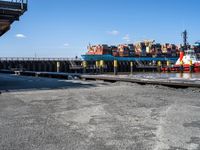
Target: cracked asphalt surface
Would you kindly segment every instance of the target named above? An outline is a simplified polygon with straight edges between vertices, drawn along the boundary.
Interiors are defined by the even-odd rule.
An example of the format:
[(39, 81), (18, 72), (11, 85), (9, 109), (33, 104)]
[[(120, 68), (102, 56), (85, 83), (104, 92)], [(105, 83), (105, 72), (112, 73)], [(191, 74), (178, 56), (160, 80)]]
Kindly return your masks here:
[(191, 88), (185, 89), (179, 89), (150, 85), (140, 85), (136, 84), (119, 82), (115, 83), (106, 83), (98, 81), (89, 82), (85, 81), (70, 81), (51, 79), (28, 77), (22, 77), (0, 74), (0, 89), (2, 92), (0, 95), (0, 150), (125, 150), (200, 150), (200, 89)]

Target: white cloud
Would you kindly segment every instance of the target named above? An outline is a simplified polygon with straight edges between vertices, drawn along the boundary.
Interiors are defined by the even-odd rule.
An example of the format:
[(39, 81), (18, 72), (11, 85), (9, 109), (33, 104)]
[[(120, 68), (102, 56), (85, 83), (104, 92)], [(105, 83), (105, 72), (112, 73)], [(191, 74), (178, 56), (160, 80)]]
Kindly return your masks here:
[(116, 30), (111, 30), (113, 31), (108, 31), (108, 34), (113, 35), (117, 36), (115, 35), (119, 35), (120, 32)]
[(122, 39), (128, 42), (130, 42), (130, 38), (129, 34), (126, 34)]
[(27, 37), (23, 34), (16, 34), (15, 37), (18, 38), (25, 38)]
[(64, 47), (68, 47), (69, 45), (69, 43), (65, 43), (64, 46)]

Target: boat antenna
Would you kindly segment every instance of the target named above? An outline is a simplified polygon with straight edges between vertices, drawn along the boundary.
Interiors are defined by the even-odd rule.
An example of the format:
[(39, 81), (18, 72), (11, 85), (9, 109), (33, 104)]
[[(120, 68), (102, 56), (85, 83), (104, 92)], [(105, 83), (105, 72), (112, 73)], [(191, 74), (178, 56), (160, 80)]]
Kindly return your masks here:
[(184, 43), (183, 48), (184, 51), (187, 50), (188, 44), (188, 39), (187, 41), (188, 37), (188, 34), (186, 29), (182, 34), (183, 40), (183, 45)]

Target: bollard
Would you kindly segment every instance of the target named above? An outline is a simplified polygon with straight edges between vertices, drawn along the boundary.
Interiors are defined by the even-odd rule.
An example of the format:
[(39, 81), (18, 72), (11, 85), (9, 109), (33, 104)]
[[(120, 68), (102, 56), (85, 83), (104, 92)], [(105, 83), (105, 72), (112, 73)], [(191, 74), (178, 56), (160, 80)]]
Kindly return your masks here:
[(118, 64), (117, 60), (114, 60), (114, 75), (117, 75), (118, 73)]
[(161, 68), (162, 64), (161, 61), (158, 61), (157, 65), (158, 67), (157, 68), (158, 72), (161, 72)]
[(104, 73), (104, 61), (102, 59), (100, 62), (100, 73)]
[(183, 78), (183, 72), (180, 72), (180, 78)]
[(180, 61), (180, 72), (183, 73), (184, 69), (183, 65), (183, 61)]
[(57, 62), (56, 68), (57, 72), (60, 72), (60, 62)]
[(190, 73), (193, 73), (194, 72), (194, 68), (192, 60), (190, 60), (190, 64), (189, 69)]
[(167, 61), (167, 72), (170, 72), (170, 68), (171, 62), (169, 61)]
[(130, 65), (130, 69), (132, 75), (133, 73), (133, 62), (131, 60)]
[(190, 73), (189, 76), (190, 79), (194, 78), (193, 77), (193, 73)]
[(99, 73), (99, 61), (96, 61), (95, 63), (96, 69), (96, 73)]
[(83, 61), (83, 73), (86, 73), (87, 71), (87, 61)]

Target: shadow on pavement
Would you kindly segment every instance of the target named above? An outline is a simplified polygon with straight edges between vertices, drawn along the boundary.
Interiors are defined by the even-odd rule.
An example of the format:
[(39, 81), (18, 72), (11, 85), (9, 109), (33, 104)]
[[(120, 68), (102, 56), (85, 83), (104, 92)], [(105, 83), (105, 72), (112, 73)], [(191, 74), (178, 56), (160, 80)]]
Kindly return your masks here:
[(73, 81), (69, 80), (54, 79), (48, 78), (41, 78), (22, 76), (18, 76), (7, 74), (0, 74), (0, 91), (6, 92), (13, 91), (32, 90), (44, 90), (59, 89), (78, 88), (86, 88), (93, 87), (96, 85), (94, 84), (90, 84), (78, 82)]

